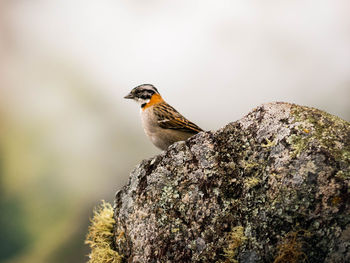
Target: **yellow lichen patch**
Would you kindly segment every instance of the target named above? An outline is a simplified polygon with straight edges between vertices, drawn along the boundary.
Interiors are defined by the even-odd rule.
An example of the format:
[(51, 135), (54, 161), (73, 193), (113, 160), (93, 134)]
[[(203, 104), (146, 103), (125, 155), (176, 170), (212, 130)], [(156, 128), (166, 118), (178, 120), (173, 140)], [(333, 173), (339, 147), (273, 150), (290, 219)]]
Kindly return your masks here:
[(248, 189), (250, 189), (254, 187), (258, 184), (260, 183), (260, 179), (255, 177), (248, 177), (250, 178), (245, 178), (244, 181), (244, 186)]
[(266, 140), (266, 144), (262, 144), (261, 146), (265, 148), (267, 148), (275, 146), (277, 143), (277, 141), (275, 140), (270, 141), (267, 137), (265, 140)]
[(236, 258), (237, 253), (237, 249), (244, 243), (247, 238), (244, 235), (244, 228), (241, 226), (237, 226), (232, 229), (227, 238), (228, 245), (226, 249), (224, 249), (225, 255), (224, 255), (226, 258), (225, 263), (237, 263), (238, 261)]
[(252, 170), (250, 169), (255, 168), (259, 166), (259, 163), (253, 162), (249, 162), (245, 160), (242, 160), (241, 162), (242, 168), (243, 166), (245, 170)]
[(310, 130), (305, 128), (304, 127), (303, 132), (308, 133), (310, 132)]
[(118, 240), (122, 240), (125, 239), (125, 232), (123, 231), (121, 231), (118, 235), (116, 239)]
[(287, 234), (283, 239), (281, 244), (277, 246), (277, 250), (278, 250), (277, 256), (273, 262), (274, 263), (292, 263), (307, 262), (307, 257), (303, 251), (302, 250), (303, 242), (299, 239), (303, 236), (308, 236), (309, 234), (308, 232), (302, 231), (295, 231)]
[(85, 243), (89, 245), (91, 249), (89, 256), (89, 263), (118, 263), (122, 262), (122, 258), (111, 246), (113, 238), (113, 230), (115, 223), (113, 216), (113, 207), (108, 203), (102, 200), (102, 204), (94, 210), (94, 214), (91, 220), (91, 224), (88, 229), (88, 232)]

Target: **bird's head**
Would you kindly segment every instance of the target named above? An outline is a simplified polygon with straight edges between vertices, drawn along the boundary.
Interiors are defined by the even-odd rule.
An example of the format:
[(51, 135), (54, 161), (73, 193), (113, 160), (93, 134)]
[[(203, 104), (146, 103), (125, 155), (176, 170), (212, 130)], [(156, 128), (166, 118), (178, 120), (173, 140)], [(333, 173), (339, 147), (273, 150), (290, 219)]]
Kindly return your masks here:
[(163, 100), (162, 99), (158, 91), (153, 85), (149, 84), (143, 84), (138, 86), (131, 90), (132, 91), (123, 98), (128, 99), (132, 99), (141, 104), (141, 108), (145, 108), (148, 104), (152, 103), (153, 104), (161, 100)]

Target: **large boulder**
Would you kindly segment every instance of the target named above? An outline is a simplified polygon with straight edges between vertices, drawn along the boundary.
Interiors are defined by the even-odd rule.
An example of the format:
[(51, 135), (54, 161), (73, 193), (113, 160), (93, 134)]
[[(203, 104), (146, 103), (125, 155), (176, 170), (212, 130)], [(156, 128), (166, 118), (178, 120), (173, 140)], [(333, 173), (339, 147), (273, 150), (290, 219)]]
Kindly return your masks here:
[(350, 262), (350, 123), (317, 109), (286, 103), (268, 103), (257, 108), (240, 120), (229, 124), (217, 131), (202, 132), (183, 142), (176, 143), (154, 158), (141, 162), (130, 175), (129, 183), (117, 193), (114, 208), (115, 225), (113, 246), (126, 262), (310, 262)]

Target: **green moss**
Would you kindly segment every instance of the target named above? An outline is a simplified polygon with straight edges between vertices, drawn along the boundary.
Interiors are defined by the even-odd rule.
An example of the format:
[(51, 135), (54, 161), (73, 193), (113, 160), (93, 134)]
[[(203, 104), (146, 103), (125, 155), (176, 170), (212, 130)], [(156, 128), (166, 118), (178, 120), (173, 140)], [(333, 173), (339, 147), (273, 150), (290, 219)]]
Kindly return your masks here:
[(291, 135), (288, 142), (291, 144), (297, 156), (304, 150), (306, 149), (309, 144), (315, 140), (317, 140), (319, 145), (327, 149), (333, 156), (337, 160), (341, 160), (350, 161), (350, 148), (348, 144), (343, 147), (340, 147), (341, 143), (339, 143), (343, 140), (342, 136), (346, 135), (349, 127), (350, 123), (338, 117), (316, 109), (294, 105), (291, 112), (295, 119), (296, 123), (300, 122), (301, 123), (295, 127), (299, 130), (298, 134)]
[(236, 258), (238, 250), (238, 249), (246, 240), (247, 239), (244, 234), (244, 228), (241, 226), (235, 226), (228, 235), (227, 240), (227, 248), (224, 249), (225, 254), (224, 255), (226, 259), (224, 262), (227, 263), (237, 263), (238, 261)]
[(251, 156), (250, 157), (249, 155), (248, 160), (244, 160), (244, 159), (240, 161), (240, 165), (244, 170), (244, 171), (246, 174), (253, 173), (255, 176), (259, 174), (261, 170), (262, 172), (266, 166), (267, 163), (266, 160), (261, 160), (263, 159), (258, 160), (258, 162), (254, 161), (253, 160)]
[(85, 243), (89, 245), (91, 249), (89, 256), (89, 263), (122, 263), (122, 257), (116, 251), (112, 249), (113, 235), (113, 230), (115, 223), (113, 216), (113, 209), (111, 205), (102, 200), (102, 204), (94, 210), (94, 215), (91, 221)]
[(309, 140), (307, 138), (293, 134), (287, 138), (287, 142), (290, 144), (293, 150), (293, 151), (291, 154), (292, 157), (299, 157), (302, 152), (308, 147)]

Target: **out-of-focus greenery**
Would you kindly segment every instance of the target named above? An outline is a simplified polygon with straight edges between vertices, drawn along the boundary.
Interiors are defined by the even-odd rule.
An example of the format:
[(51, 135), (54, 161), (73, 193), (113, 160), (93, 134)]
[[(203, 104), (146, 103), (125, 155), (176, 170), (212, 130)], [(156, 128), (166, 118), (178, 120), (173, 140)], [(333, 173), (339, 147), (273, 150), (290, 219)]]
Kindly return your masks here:
[[(116, 101), (123, 99), (107, 98), (98, 93), (98, 89), (93, 89), (70, 69), (57, 67), (56, 73), (48, 77), (46, 90), (32, 89), (31, 92), (38, 92), (38, 97), (47, 94), (44, 101), (27, 97), (26, 90), (19, 85), (15, 91), (7, 90), (1, 98), (1, 124), (0, 144), (1, 150), (0, 183), (0, 225), (1, 229), (0, 242), (0, 262), (16, 263), (59, 262), (86, 262), (88, 251), (84, 241), (93, 207), (103, 198), (112, 201), (116, 190), (125, 183), (129, 172), (136, 163), (150, 153), (138, 139), (136, 135), (121, 116)], [(37, 77), (32, 73), (31, 78)]]
[[(82, 244), (84, 232), (83, 226), (87, 226), (88, 214), (82, 212), (89, 207), (80, 206), (83, 200), (64, 189), (67, 188), (60, 178), (61, 174), (60, 158), (50, 151), (44, 141), (40, 141), (44, 134), (38, 130), (31, 130), (20, 125), (2, 120), (1, 149), (2, 160), (1, 173), (1, 197), (0, 201), (1, 213), (1, 233), (0, 238), (1, 260), (12, 259), (8, 262), (56, 262), (54, 258), (55, 252), (58, 248), (71, 240), (81, 243), (71, 255), (78, 253), (81, 257), (83, 248)], [(58, 255), (61, 257), (69, 251), (62, 250), (63, 254)], [(81, 258), (76, 262), (84, 262)]]
[(22, 220), (24, 213), (23, 209), (22, 204), (19, 199), (13, 199), (5, 198), (3, 193), (3, 189), (0, 189), (1, 192), (0, 197), (0, 210), (2, 214), (0, 218), (1, 233), (0, 238), (0, 261), (12, 257), (25, 249), (26, 245), (30, 243), (32, 239), (30, 238), (26, 223)]

